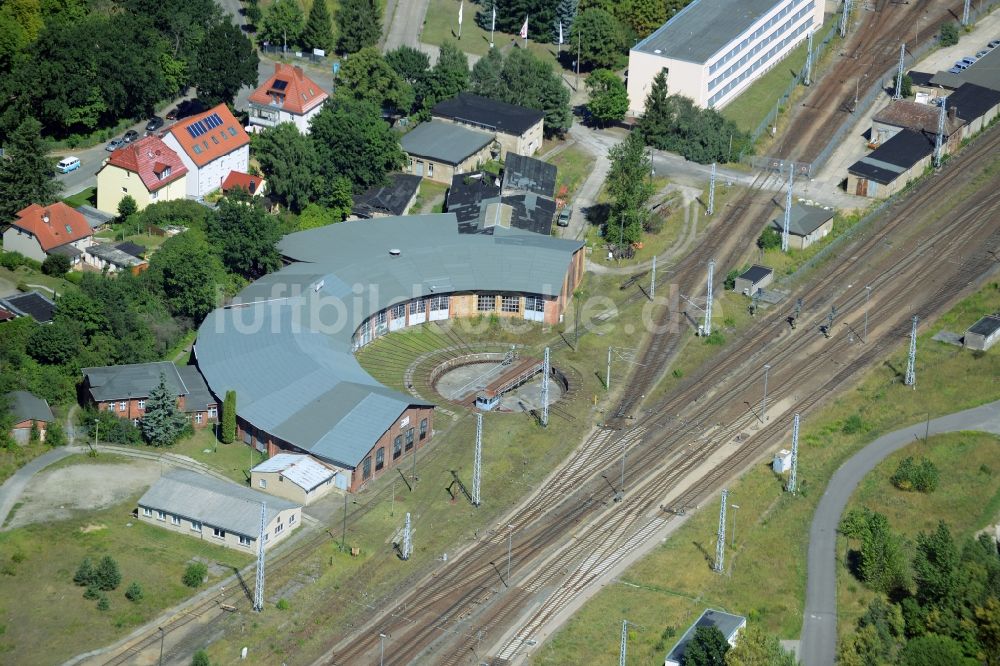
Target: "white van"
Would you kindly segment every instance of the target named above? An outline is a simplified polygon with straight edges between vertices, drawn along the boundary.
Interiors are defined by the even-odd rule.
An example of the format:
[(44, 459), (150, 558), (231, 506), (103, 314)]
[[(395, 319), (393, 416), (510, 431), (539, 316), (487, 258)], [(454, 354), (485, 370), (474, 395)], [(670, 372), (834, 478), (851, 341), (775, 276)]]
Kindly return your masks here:
[(57, 168), (60, 173), (68, 173), (77, 169), (80, 168), (81, 164), (80, 159), (74, 156), (70, 156), (58, 161)]

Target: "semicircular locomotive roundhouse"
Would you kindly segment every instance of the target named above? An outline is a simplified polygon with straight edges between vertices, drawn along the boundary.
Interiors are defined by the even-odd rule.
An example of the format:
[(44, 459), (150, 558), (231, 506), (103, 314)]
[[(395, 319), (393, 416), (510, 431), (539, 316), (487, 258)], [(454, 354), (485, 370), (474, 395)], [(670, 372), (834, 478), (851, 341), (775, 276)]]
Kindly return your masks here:
[(272, 454), (282, 450), (305, 452), (339, 468), (336, 485), (353, 491), (395, 465), (406, 453), (424, 444), (432, 436), (433, 405), (380, 384), (358, 364), (353, 352), (385, 333), (430, 321), (484, 315), (557, 323), (584, 271), (583, 243), (498, 227), (492, 235), (460, 234), (454, 213), (346, 222), (287, 235), (278, 246), (289, 265), (247, 286), (231, 304), (213, 311), (200, 326), (195, 351), (197, 363), (213, 393), (221, 398), (229, 389), (237, 392), (237, 422), (242, 440)]

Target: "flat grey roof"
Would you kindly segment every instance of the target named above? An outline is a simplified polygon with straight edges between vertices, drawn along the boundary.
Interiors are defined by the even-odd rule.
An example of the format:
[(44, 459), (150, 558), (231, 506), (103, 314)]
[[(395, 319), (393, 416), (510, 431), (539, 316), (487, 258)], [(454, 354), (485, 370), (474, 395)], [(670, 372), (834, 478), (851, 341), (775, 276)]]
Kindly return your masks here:
[(266, 521), (269, 526), (279, 512), (301, 506), (295, 503), (233, 483), (185, 469), (174, 469), (163, 474), (138, 501), (139, 506), (157, 510), (200, 522), (205, 526), (216, 527), (257, 540), (260, 530), (260, 504), (266, 502)]
[(401, 146), (408, 155), (428, 158), (445, 164), (456, 165), (478, 152), (493, 141), (495, 137), (493, 134), (452, 123), (436, 120), (432, 120), (418, 126), (403, 136), (400, 141)]
[(947, 88), (957, 89), (964, 83), (971, 83), (995, 90), (1000, 90), (1000, 48), (995, 48), (981, 58), (975, 63), (959, 73), (955, 74), (945, 71), (939, 71), (930, 80), (931, 85)]
[(748, 280), (752, 283), (755, 284), (773, 273), (773, 269), (771, 268), (759, 265), (752, 265), (749, 269), (739, 276), (739, 278)]
[(985, 336), (989, 336), (1000, 330), (1000, 314), (987, 315), (983, 317), (970, 327), (966, 332)]
[[(200, 326), (196, 349), (199, 368), (216, 396), (236, 389), (239, 415), (255, 427), (319, 458), (352, 469), (408, 406), (429, 404), (381, 385), (358, 364), (352, 350), (353, 335), (364, 320), (391, 305), (420, 297), (472, 291), (522, 292), (558, 296), (573, 255), (583, 243), (500, 228), (492, 235), (460, 234), (454, 213), (350, 221), (292, 234), (279, 241), (279, 250), (294, 263), (251, 284), (227, 307), (213, 311)], [(400, 256), (390, 256), (389, 249), (401, 249)]]
[[(789, 224), (789, 233), (798, 236), (807, 236), (834, 217), (834, 211), (819, 207), (793, 202)], [(784, 228), (784, 212), (782, 211), (778, 218), (772, 221), (772, 226), (780, 231)]]
[(694, 63), (704, 63), (776, 6), (781, 0), (694, 0), (654, 32), (635, 46), (633, 50)]

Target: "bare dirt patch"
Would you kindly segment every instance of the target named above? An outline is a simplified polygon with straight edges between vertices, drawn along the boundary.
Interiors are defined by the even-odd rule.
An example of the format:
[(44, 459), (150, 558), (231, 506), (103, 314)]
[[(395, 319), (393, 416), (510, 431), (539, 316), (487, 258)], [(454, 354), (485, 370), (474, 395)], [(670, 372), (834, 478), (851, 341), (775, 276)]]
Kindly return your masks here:
[(91, 511), (105, 508), (121, 502), (150, 486), (161, 474), (162, 468), (157, 463), (143, 460), (119, 464), (85, 464), (59, 468), (41, 472), (31, 481), (19, 500), (21, 505), (9, 521), (8, 528), (14, 528), (33, 523), (61, 520), (72, 518), (77, 511)]

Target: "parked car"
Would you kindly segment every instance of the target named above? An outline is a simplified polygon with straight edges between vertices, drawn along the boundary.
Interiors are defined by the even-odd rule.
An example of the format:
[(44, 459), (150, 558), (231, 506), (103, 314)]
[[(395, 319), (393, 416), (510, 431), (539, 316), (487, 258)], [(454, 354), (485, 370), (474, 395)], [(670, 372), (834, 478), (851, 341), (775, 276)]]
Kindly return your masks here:
[(991, 51), (988, 49), (978, 51), (975, 55), (975, 56), (977, 60), (988, 54)]
[(155, 115), (151, 117), (146, 125), (145, 130), (148, 132), (152, 132), (162, 127), (164, 123), (163, 119)]
[(1000, 39), (999, 39), (991, 41), (987, 45), (987, 47), (992, 50), (1000, 46)]
[(125, 142), (119, 138), (115, 138), (108, 142), (105, 149), (109, 152), (112, 152), (124, 146)]
[(964, 58), (959, 61), (966, 64), (970, 66), (979, 60), (978, 59), (978, 58), (970, 56), (968, 57), (964, 57)]
[(139, 136), (137, 131), (133, 130), (129, 130), (123, 135), (122, 142), (126, 144), (136, 140)]
[(960, 68), (954, 66), (948, 70), (948, 72), (954, 74), (958, 74), (962, 72), (963, 70), (964, 69)]
[(565, 206), (560, 212), (557, 221), (557, 226), (561, 227), (565, 227), (569, 226), (572, 210), (572, 206)]
[(963, 71), (969, 67), (969, 64), (962, 61), (958, 61), (960, 62), (956, 62), (952, 69), (956, 69), (960, 71)]
[(81, 164), (80, 159), (74, 156), (69, 156), (59, 161), (57, 165), (57, 170), (61, 173), (65, 174), (80, 168)]

